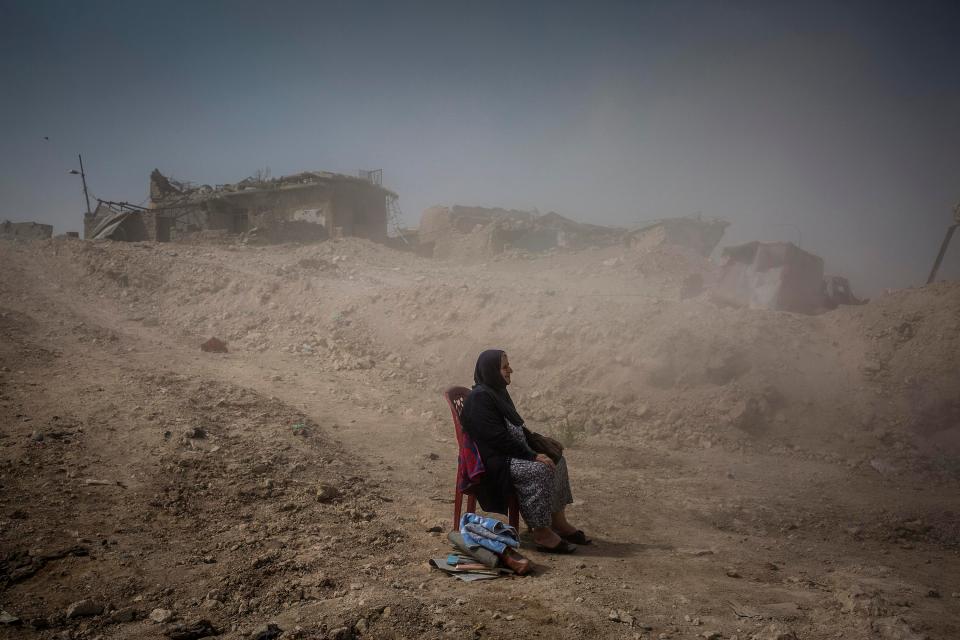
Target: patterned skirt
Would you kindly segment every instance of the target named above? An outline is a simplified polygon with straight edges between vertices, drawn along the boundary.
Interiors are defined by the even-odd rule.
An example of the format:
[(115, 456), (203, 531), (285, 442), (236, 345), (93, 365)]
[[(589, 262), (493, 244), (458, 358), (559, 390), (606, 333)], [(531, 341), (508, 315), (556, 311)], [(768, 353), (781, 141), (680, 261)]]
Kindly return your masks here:
[(534, 528), (551, 526), (551, 513), (559, 512), (567, 505), (573, 502), (565, 459), (561, 458), (555, 470), (540, 462), (514, 458), (510, 462), (510, 473), (518, 498), (520, 513), (527, 525)]

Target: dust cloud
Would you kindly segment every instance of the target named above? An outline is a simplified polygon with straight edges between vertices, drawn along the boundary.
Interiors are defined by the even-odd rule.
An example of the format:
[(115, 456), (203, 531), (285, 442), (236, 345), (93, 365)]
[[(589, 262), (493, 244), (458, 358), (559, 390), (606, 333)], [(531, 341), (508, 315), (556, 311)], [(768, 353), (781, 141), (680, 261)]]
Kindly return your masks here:
[[(557, 637), (827, 638), (947, 638), (956, 631), (957, 493), (960, 288), (948, 282), (890, 293), (865, 303), (802, 314), (721, 303), (712, 295), (723, 283), (718, 263), (655, 234), (603, 246), (491, 251), (488, 234), (477, 228), (453, 238), (459, 249), (454, 259), (430, 257), (352, 237), (303, 245), (262, 245), (208, 232), (173, 243), (76, 240), (2, 241), (2, 344), (4, 612), (37, 637), (154, 637), (206, 621), (229, 638), (270, 631), (269, 622), (291, 637), (495, 637), (546, 628)], [(425, 561), (446, 549), (457, 452), (450, 416), (439, 394), (450, 385), (469, 385), (475, 354), (491, 345), (507, 349), (515, 370), (511, 392), (529, 425), (564, 442), (576, 497), (569, 516), (596, 540), (568, 558), (532, 553), (537, 575), (481, 589), (428, 571)], [(211, 336), (225, 342), (227, 353), (200, 351)]]
[[(0, 70), (14, 100), (0, 103), (0, 125), (10, 149), (0, 160), (0, 283), (0, 638), (103, 639), (616, 638), (634, 640), (947, 640), (960, 634), (960, 239), (948, 249), (937, 279), (925, 283), (939, 245), (956, 216), (960, 100), (955, 6), (935, 1), (914, 6), (609, 3), (605, 8), (517, 6), (509, 19), (487, 7), (305, 6), (213, 3), (149, 16), (132, 3), (88, 8), (7, 3)], [(471, 385), (476, 356), (486, 348), (504, 348), (514, 369), (510, 392), (529, 427), (563, 443), (574, 495), (568, 518), (594, 539), (569, 556), (540, 553), (524, 528), (521, 551), (534, 562), (534, 575), (470, 583), (431, 570), (427, 560), (448, 554), (459, 447), (444, 390)], [(91, 212), (80, 212), (82, 180), (90, 182)], [(86, 175), (69, 175), (82, 148)]]

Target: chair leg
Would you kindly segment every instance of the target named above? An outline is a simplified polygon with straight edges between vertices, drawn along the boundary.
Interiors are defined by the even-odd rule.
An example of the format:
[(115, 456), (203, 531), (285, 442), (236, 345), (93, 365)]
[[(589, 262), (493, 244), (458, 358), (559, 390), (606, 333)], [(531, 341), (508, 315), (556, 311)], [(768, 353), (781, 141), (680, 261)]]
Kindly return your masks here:
[(476, 513), (476, 497), (472, 495), (468, 495), (467, 502), (467, 513)]
[(513, 495), (509, 498), (508, 505), (508, 515), (509, 525), (517, 529), (519, 528), (519, 505), (517, 496)]
[(461, 516), (462, 500), (463, 494), (458, 488), (455, 492), (454, 514), (451, 531), (457, 531), (459, 527), (460, 517)]

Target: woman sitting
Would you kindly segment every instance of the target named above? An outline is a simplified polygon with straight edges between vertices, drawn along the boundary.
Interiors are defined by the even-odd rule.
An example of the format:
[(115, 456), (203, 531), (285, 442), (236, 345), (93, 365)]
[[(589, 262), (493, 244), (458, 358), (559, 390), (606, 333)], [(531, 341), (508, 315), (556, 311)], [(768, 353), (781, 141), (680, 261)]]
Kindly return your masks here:
[(510, 384), (512, 371), (506, 353), (501, 350), (487, 350), (480, 354), (476, 364), (474, 376), (475, 385), (464, 403), (462, 414), (462, 426), (476, 444), (486, 472), (475, 494), (484, 511), (506, 513), (508, 497), (515, 492), (518, 498), (520, 514), (533, 531), (533, 538), (539, 550), (556, 553), (571, 553), (576, 550), (576, 544), (589, 544), (590, 540), (579, 530), (567, 521), (564, 512), (565, 506), (573, 503), (565, 461), (561, 456), (556, 462), (544, 453), (536, 453), (530, 446), (524, 432), (524, 421), (518, 413), (506, 387)]

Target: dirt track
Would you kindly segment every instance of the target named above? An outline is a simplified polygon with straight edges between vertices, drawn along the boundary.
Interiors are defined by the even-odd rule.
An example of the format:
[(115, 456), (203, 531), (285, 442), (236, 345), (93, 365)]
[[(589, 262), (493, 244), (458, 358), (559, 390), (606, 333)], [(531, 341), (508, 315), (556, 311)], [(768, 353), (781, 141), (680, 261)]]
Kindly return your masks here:
[[(57, 240), (29, 245), (0, 244), (0, 416), (2, 609), (24, 620), (20, 628), (0, 627), (9, 637), (158, 638), (170, 627), (144, 618), (156, 609), (169, 609), (181, 623), (207, 618), (228, 637), (241, 638), (273, 621), (292, 638), (379, 637), (716, 638), (953, 638), (960, 637), (960, 530), (957, 374), (960, 342), (960, 286), (891, 294), (866, 306), (811, 318), (723, 309), (703, 298), (678, 300), (676, 279), (641, 259), (607, 250), (454, 267), (358, 242), (256, 249), (107, 244)], [(575, 498), (570, 517), (598, 540), (569, 558), (530, 554), (540, 569), (534, 577), (466, 585), (427, 570), (426, 559), (447, 552), (443, 534), (427, 530), (449, 527), (456, 451), (441, 390), (447, 384), (466, 384), (477, 351), (502, 345), (516, 364), (515, 398), (530, 422), (573, 442), (568, 452)], [(66, 619), (69, 604), (91, 598), (102, 614)], [(201, 353), (197, 345), (213, 334), (228, 340), (230, 354)], [(323, 484), (342, 494), (333, 502), (316, 499)]]

